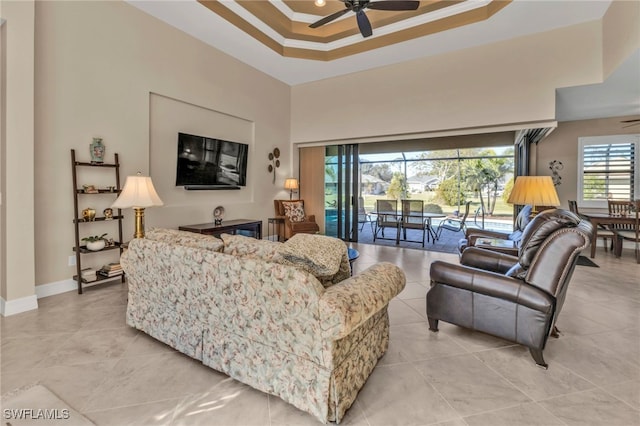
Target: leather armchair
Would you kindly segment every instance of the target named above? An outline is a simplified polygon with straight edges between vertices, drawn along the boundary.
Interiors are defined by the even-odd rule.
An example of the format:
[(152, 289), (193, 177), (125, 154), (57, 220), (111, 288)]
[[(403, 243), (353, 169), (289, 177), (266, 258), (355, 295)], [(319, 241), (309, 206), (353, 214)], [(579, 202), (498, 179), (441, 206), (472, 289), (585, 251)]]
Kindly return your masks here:
[[(458, 246), (460, 255), (466, 248), (475, 246), (478, 238), (491, 238), (509, 240), (519, 243), (524, 229), (531, 219), (532, 206), (528, 205), (523, 207), (519, 214), (517, 215), (514, 226), (514, 231), (510, 233), (471, 228), (470, 230), (468, 227), (465, 233), (465, 238), (460, 240)], [(491, 250), (498, 251), (508, 254), (517, 255), (518, 252), (517, 248), (513, 249), (499, 248), (491, 248)]]
[(306, 212), (303, 220), (299, 222), (291, 221), (285, 214), (285, 208), (282, 202), (294, 202), (298, 201), (304, 204), (304, 200), (274, 200), (274, 205), (276, 217), (284, 221), (284, 232), (283, 239), (286, 240), (298, 233), (305, 233), (314, 234), (319, 232), (319, 227), (315, 220), (315, 215), (307, 215)]
[(524, 229), (520, 248), (517, 256), (471, 247), (464, 251), (459, 264), (452, 264), (441, 261), (433, 262), (430, 269), (431, 287), (426, 295), (427, 313), (430, 330), (437, 332), (439, 320), (493, 335), (528, 347), (533, 358), (540, 367), (547, 368), (543, 353), (548, 337), (552, 332), (564, 302), (568, 286), (580, 252), (588, 246), (594, 229), (589, 222), (568, 211), (557, 209), (538, 214)]

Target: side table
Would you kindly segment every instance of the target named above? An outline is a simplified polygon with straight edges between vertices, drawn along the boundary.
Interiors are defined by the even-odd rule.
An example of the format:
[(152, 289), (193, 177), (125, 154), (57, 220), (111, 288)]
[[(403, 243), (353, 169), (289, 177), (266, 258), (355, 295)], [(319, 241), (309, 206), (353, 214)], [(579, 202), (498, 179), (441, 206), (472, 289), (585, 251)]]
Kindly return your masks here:
[(353, 262), (358, 259), (359, 255), (359, 253), (356, 249), (350, 248), (348, 248), (348, 257), (351, 270), (351, 274), (353, 274)]
[(281, 242), (284, 241), (284, 231), (285, 217), (272, 217), (268, 219), (268, 233), (267, 231), (268, 236), (277, 235), (277, 241)]
[(200, 224), (179, 226), (179, 230), (210, 235), (218, 237), (223, 233), (234, 234), (248, 234), (257, 239), (262, 239), (262, 220), (238, 219), (221, 222), (223, 223), (219, 225), (212, 223), (206, 223)]

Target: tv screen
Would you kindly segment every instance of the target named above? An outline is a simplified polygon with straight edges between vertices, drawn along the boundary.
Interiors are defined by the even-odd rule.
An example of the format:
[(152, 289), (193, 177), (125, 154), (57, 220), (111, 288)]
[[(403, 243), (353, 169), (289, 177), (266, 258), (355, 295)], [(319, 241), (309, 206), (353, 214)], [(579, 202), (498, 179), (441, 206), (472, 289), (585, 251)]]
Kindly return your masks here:
[(246, 179), (248, 148), (247, 144), (182, 133), (178, 133), (178, 152), (176, 182), (176, 186), (183, 186), (189, 189), (220, 189), (246, 186)]

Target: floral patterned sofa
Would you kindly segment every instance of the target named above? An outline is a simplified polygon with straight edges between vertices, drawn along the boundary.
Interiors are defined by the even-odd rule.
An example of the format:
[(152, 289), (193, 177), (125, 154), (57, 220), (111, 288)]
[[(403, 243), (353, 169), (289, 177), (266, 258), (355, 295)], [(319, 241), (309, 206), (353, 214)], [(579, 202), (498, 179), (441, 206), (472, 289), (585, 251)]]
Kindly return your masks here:
[(378, 263), (352, 278), (347, 269), (346, 245), (340, 240), (317, 235), (298, 234), (284, 244), (238, 236), (223, 235), (222, 239), (174, 230), (155, 229), (148, 232), (146, 239), (133, 239), (121, 259), (129, 284), (127, 323), (210, 367), (262, 391), (272, 394), (313, 415), (324, 423), (341, 420), (388, 346), (389, 336), (388, 302), (405, 287), (405, 276), (401, 269), (390, 263)]

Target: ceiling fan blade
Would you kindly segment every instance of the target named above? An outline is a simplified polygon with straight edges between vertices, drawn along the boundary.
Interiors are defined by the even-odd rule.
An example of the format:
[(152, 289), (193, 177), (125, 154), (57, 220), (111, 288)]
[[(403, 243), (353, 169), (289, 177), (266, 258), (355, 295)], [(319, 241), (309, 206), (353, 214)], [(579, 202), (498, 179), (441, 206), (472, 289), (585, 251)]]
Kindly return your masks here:
[(372, 35), (372, 28), (370, 22), (365, 13), (361, 10), (359, 10), (356, 14), (356, 15), (358, 26), (363, 37), (368, 37)]
[(382, 1), (367, 3), (366, 8), (373, 9), (391, 11), (416, 10), (420, 6), (420, 1), (394, 1), (388, 0), (386, 1)]
[(627, 123), (640, 122), (640, 119), (632, 119), (628, 120), (622, 120), (621, 123)]
[(625, 125), (626, 126), (622, 126), (622, 128), (626, 128), (640, 125), (640, 122), (633, 122), (633, 123)]
[(336, 12), (321, 19), (309, 25), (310, 28), (316, 28), (326, 24), (340, 17), (350, 11), (350, 9), (343, 9), (343, 10)]

